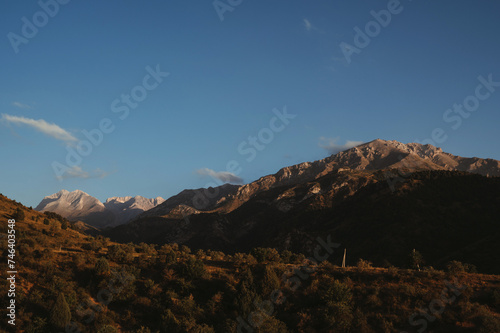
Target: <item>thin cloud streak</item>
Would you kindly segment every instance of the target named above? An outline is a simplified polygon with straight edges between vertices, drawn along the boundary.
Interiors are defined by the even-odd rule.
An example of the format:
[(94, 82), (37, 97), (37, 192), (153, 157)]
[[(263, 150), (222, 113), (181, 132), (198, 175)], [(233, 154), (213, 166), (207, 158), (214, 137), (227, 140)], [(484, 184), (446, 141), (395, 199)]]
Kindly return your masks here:
[(313, 27), (311, 23), (308, 19), (303, 19), (303, 24), (307, 31), (311, 31), (311, 30)]
[(309, 19), (304, 18), (302, 21), (302, 24), (306, 30), (307, 31), (314, 31), (318, 33), (324, 33), (324, 31), (320, 29), (319, 29), (315, 26), (312, 23)]
[(203, 168), (196, 171), (199, 175), (212, 177), (224, 183), (243, 184), (243, 178), (239, 177), (233, 173), (225, 171), (223, 171), (217, 172), (211, 169), (207, 168)]
[(85, 179), (96, 178), (101, 178), (101, 179), (109, 175), (110, 174), (100, 169), (97, 169), (91, 172), (88, 172), (84, 170), (79, 166), (74, 166), (66, 170), (66, 171), (63, 176), (60, 177), (60, 179), (77, 178)]
[(345, 144), (338, 144), (339, 138), (334, 138), (320, 137), (318, 146), (326, 150), (331, 154), (336, 154), (340, 152), (354, 147), (364, 143), (363, 141), (359, 141), (347, 140)]
[(76, 137), (75, 137), (67, 131), (57, 125), (53, 123), (49, 123), (42, 119), (37, 120), (20, 116), (14, 116), (6, 114), (2, 114), (1, 120), (5, 122), (20, 125), (26, 125), (31, 127), (51, 137), (68, 143), (78, 141)]
[(16, 102), (12, 102), (11, 105), (21, 109), (31, 109), (33, 108), (29, 105), (19, 102), (15, 101)]

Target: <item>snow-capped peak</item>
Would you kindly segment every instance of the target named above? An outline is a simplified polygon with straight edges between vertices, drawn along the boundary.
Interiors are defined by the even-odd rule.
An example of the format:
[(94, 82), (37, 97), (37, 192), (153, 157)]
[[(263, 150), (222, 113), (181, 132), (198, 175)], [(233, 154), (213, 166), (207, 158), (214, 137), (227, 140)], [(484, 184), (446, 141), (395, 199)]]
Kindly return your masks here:
[(71, 220), (81, 220), (95, 226), (102, 227), (113, 225), (117, 225), (125, 223), (139, 214), (156, 206), (166, 200), (160, 197), (150, 199), (140, 196), (135, 196), (113, 197), (109, 198), (103, 203), (97, 199), (80, 190), (70, 192), (64, 189), (56, 193), (45, 197), (35, 209), (39, 211), (50, 211), (55, 212)]

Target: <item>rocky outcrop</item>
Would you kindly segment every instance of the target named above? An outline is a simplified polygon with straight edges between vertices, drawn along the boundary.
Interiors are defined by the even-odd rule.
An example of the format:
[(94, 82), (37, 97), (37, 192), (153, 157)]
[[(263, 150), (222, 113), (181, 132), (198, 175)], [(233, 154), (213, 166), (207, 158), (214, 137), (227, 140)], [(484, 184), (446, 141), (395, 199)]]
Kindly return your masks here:
[(152, 216), (166, 216), (173, 210), (180, 206), (190, 207), (191, 209), (184, 208), (176, 210), (175, 214), (183, 213), (184, 215), (202, 211), (210, 211), (222, 205), (228, 197), (230, 197), (239, 190), (240, 186), (228, 184), (225, 184), (221, 186), (213, 188), (211, 187), (207, 188), (193, 189), (185, 190), (174, 196), (169, 198), (159, 205), (141, 214), (138, 218), (142, 218)]

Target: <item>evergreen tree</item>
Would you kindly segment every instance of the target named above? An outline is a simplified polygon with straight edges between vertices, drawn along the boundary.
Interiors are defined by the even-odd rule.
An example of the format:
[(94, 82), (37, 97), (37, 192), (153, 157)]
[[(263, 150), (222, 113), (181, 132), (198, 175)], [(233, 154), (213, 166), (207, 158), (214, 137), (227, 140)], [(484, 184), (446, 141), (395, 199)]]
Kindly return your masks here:
[(180, 322), (172, 312), (169, 308), (164, 313), (161, 318), (161, 328), (160, 332), (163, 333), (174, 333), (181, 332), (181, 324)]
[(110, 271), (110, 267), (108, 261), (103, 257), (102, 257), (98, 259), (95, 265), (94, 270), (96, 275), (101, 276), (108, 275)]
[(263, 275), (261, 287), (262, 295), (265, 298), (269, 298), (272, 292), (279, 288), (280, 286), (280, 280), (276, 274), (276, 273), (272, 267), (266, 266), (264, 270), (264, 275)]
[(43, 333), (47, 332), (47, 322), (45, 318), (42, 318), (37, 316), (29, 323), (25, 331), (25, 333)]
[(262, 323), (259, 327), (257, 327), (255, 332), (258, 333), (285, 333), (289, 332), (288, 328), (287, 327), (284, 323), (272, 316), (263, 315), (264, 319)]
[(257, 294), (248, 286), (246, 282), (238, 284), (236, 293), (235, 302), (236, 307), (238, 311), (242, 316), (246, 316), (254, 310), (254, 302), (257, 298)]
[(253, 275), (251, 269), (247, 267), (241, 274), (240, 283), (246, 283), (247, 285), (247, 287), (250, 287), (253, 291), (254, 287), (254, 280)]
[(240, 281), (238, 284), (236, 289), (235, 304), (238, 311), (241, 315), (246, 316), (254, 310), (254, 301), (258, 299), (258, 296), (255, 290), (253, 276), (251, 271), (248, 267), (242, 274)]
[(13, 218), (17, 221), (24, 221), (25, 217), (25, 215), (24, 211), (19, 208), (17, 208), (13, 215)]
[(336, 332), (346, 332), (350, 330), (353, 319), (352, 308), (353, 308), (352, 299), (353, 297), (351, 289), (347, 284), (334, 279), (332, 283), (322, 288), (321, 293), (321, 297), (325, 305), (323, 312), (325, 323)]
[(194, 279), (201, 278), (206, 275), (206, 270), (203, 261), (190, 257), (187, 261), (181, 264), (180, 263), (179, 270), (180, 274), (184, 277), (186, 277), (190, 279)]
[(68, 227), (68, 222), (65, 220), (64, 219), (61, 223), (61, 229), (66, 230)]
[(415, 269), (420, 270), (421, 265), (425, 264), (424, 263), (424, 261), (423, 257), (420, 252), (419, 252), (414, 249), (413, 250), (410, 255), (410, 264), (411, 268)]
[(49, 321), (55, 328), (59, 329), (63, 329), (70, 322), (71, 318), (71, 312), (68, 304), (65, 298), (64, 293), (60, 292), (58, 296), (54, 305), (51, 311)]
[(104, 325), (99, 329), (98, 333), (118, 333), (119, 331), (114, 327), (110, 325)]

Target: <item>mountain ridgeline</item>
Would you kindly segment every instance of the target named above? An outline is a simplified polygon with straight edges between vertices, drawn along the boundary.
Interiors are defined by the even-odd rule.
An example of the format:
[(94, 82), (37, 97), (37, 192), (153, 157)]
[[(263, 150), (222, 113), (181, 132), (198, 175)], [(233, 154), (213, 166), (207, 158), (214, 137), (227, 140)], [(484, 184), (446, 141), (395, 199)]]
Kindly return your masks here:
[(119, 225), (129, 221), (141, 213), (154, 207), (163, 202), (163, 198), (148, 199), (140, 196), (130, 197), (114, 197), (107, 199), (104, 203), (82, 191), (78, 190), (71, 192), (64, 190), (58, 192), (44, 198), (35, 209), (40, 212), (47, 211), (51, 211), (63, 216), (71, 221), (81, 221), (95, 227), (102, 228)]
[[(315, 240), (318, 236), (330, 235), (332, 240), (348, 250), (347, 262), (353, 264), (361, 257), (379, 264), (404, 265), (411, 250), (416, 248), (423, 254), (429, 265), (441, 266), (453, 259), (472, 263), (485, 272), (500, 273), (496, 260), (500, 254), (500, 247), (495, 240), (500, 236), (500, 162), (492, 159), (466, 158), (452, 155), (433, 146), (414, 143), (407, 144), (377, 139), (318, 161), (303, 163), (281, 169), (275, 174), (266, 176), (244, 186), (226, 185), (216, 188), (184, 191), (150, 210), (139, 215), (131, 222), (106, 231), (105, 235), (119, 242), (173, 243), (184, 244), (194, 249), (222, 250), (229, 253), (246, 252), (255, 247), (271, 247), (294, 252), (311, 253), (316, 245)], [(338, 257), (331, 260), (340, 264)]]

